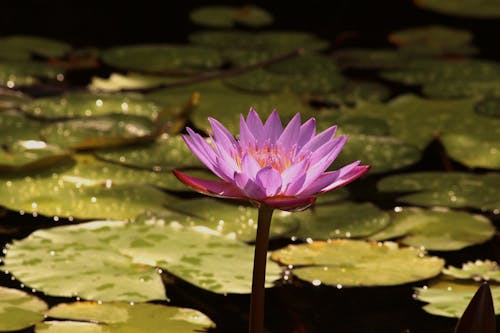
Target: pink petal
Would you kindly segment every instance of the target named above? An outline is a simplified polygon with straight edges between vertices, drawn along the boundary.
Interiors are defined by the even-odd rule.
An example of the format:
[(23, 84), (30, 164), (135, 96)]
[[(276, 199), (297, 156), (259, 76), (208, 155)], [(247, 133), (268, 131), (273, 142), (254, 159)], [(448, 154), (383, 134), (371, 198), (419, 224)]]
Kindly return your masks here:
[(310, 118), (310, 119), (305, 122), (305, 123), (301, 125), (300, 129), (300, 133), (298, 136), (297, 147), (299, 151), (307, 142), (308, 142), (314, 137), (316, 130), (316, 123), (315, 118)]
[(271, 197), (277, 195), (281, 188), (282, 182), (281, 176), (279, 172), (272, 167), (268, 166), (263, 168), (257, 173), (256, 177), (256, 181), (257, 185), (265, 191), (267, 197)]
[(369, 165), (364, 165), (362, 166), (358, 166), (345, 175), (341, 175), (337, 181), (326, 187), (321, 190), (320, 193), (325, 193), (346, 185), (360, 177), (364, 174), (369, 171), (370, 167)]
[[(341, 151), (343, 147), (347, 141), (347, 136), (341, 136), (327, 142), (321, 146), (316, 149), (311, 155), (310, 160), (311, 165), (314, 165), (322, 161), (327, 164), (327, 167), (333, 162)], [(325, 161), (325, 156), (328, 156), (328, 160)]]
[(254, 135), (254, 137), (262, 137), (264, 133), (264, 126), (258, 114), (253, 107), (251, 107), (248, 114), (246, 121), (247, 126)]
[(217, 163), (216, 160), (217, 157), (212, 147), (198, 134), (194, 132), (189, 128), (186, 129), (190, 135), (182, 135), (185, 142), (188, 147), (198, 159), (220, 178), (223, 178), (222, 174), (218, 173), (215, 167)]
[(234, 178), (235, 183), (237, 187), (241, 190), (248, 199), (259, 200), (263, 199), (267, 196), (265, 192), (256, 182), (249, 178), (246, 174), (242, 173), (235, 173)]
[(305, 179), (307, 169), (309, 166), (308, 160), (304, 158), (304, 160), (292, 165), (283, 171), (281, 175), (282, 179), (283, 194), (292, 196), (296, 194), (295, 191), (301, 188)]
[(245, 199), (245, 197), (241, 191), (237, 187), (230, 183), (223, 181), (210, 180), (206, 180), (195, 177), (190, 176), (184, 173), (174, 169), (172, 172), (181, 182), (190, 187), (196, 191), (210, 196), (219, 197), (238, 199)]
[(304, 145), (300, 151), (310, 151), (314, 152), (317, 148), (321, 146), (325, 143), (329, 141), (334, 137), (336, 130), (336, 126), (332, 126), (324, 131), (317, 135)]
[(240, 147), (244, 149), (249, 146), (253, 146), (255, 145), (257, 141), (252, 132), (249, 128), (243, 116), (244, 115), (240, 115), (240, 132), (239, 139)]
[(261, 168), (260, 166), (252, 155), (247, 153), (243, 157), (241, 161), (241, 172), (245, 174), (250, 178), (252, 179), (256, 179), (256, 176), (258, 172)]
[(275, 143), (280, 136), (283, 130), (281, 120), (277, 111), (275, 110), (274, 109), (266, 121), (264, 125), (264, 132), (261, 140), (259, 140), (259, 144), (269, 139), (271, 143)]
[(210, 116), (208, 119), (211, 125), (215, 140), (213, 143), (229, 152), (234, 152), (237, 146), (237, 143), (233, 136), (220, 122)]
[(264, 203), (273, 208), (282, 210), (287, 211), (300, 211), (306, 209), (311, 206), (314, 202), (316, 198), (312, 196), (308, 197), (303, 197), (299, 198), (291, 197), (274, 197), (263, 200)]
[(291, 120), (285, 128), (279, 137), (277, 144), (286, 149), (288, 149), (297, 143), (298, 139), (298, 134), (300, 130), (300, 126), (301, 120), (300, 113), (297, 113)]

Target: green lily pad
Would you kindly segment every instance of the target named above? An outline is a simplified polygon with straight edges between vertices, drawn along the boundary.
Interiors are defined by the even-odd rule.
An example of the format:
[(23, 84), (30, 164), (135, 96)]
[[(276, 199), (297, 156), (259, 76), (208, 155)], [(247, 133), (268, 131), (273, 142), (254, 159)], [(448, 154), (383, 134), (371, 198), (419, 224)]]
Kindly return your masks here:
[(178, 80), (178, 78), (170, 78), (162, 76), (147, 75), (135, 73), (129, 73), (125, 75), (117, 73), (113, 73), (107, 78), (93, 77), (91, 82), (88, 86), (89, 90), (109, 92), (117, 92), (122, 90), (143, 89), (154, 87), (158, 85)]
[(36, 117), (47, 118), (63, 118), (103, 116), (117, 113), (131, 115), (143, 116), (152, 119), (157, 118), (161, 108), (158, 104), (148, 99), (136, 94), (99, 94), (75, 92), (60, 96), (39, 98), (34, 100), (26, 106), (25, 112)]
[(491, 99), (487, 99), (483, 100), (476, 104), (475, 109), (476, 113), (477, 113), (483, 116), (496, 118), (500, 118), (500, 98), (489, 98)]
[[(429, 287), (421, 288), (416, 288), (416, 299), (422, 302), (430, 303), (423, 307), (423, 310), (431, 314), (441, 316), (455, 318), (460, 318), (464, 312), (475, 293), (479, 287), (479, 283), (468, 282), (470, 283), (456, 282), (443, 279), (433, 283)], [(500, 315), (500, 286), (496, 285), (490, 285), (496, 315)]]
[(205, 331), (216, 325), (209, 318), (200, 312), (192, 309), (146, 303), (132, 304), (118, 302), (98, 304), (94, 302), (76, 302), (78, 303), (60, 304), (50, 309), (47, 315), (60, 320), (54, 321), (46, 321), (37, 325), (35, 329), (35, 333), (92, 333), (103, 332), (116, 333), (127, 332), (146, 333), (150, 332), (165, 333), (192, 333)]
[(18, 141), (8, 146), (7, 145), (0, 147), (0, 170), (24, 168), (31, 169), (48, 165), (55, 163), (69, 155), (69, 151), (64, 150), (58, 146), (48, 144), (44, 141), (30, 140), (25, 141)]
[(456, 29), (444, 26), (436, 25), (430, 25), (405, 29), (391, 33), (388, 38), (390, 42), (398, 46), (400, 50), (413, 55), (470, 55), (476, 53), (478, 50), (470, 44), (473, 38), (473, 34), (466, 30)]
[(187, 45), (178, 45), (154, 44), (152, 45), (138, 45), (122, 46), (111, 48), (102, 52), (101, 57), (104, 63), (118, 68), (153, 73), (168, 73), (187, 74), (217, 69), (221, 66), (223, 62), (220, 54), (216, 51), (209, 48)]
[(112, 114), (110, 115), (90, 117), (79, 119), (73, 119), (52, 123), (44, 127), (41, 131), (41, 136), (47, 140), (47, 142), (56, 144), (62, 147), (77, 149), (85, 149), (118, 146), (130, 143), (151, 140), (155, 133), (156, 127), (154, 123), (149, 119), (141, 116), (118, 114)]
[(445, 210), (425, 210), (414, 208), (399, 208), (392, 216), (390, 226), (382, 231), (369, 237), (374, 240), (385, 240), (402, 237), (401, 243), (406, 245), (418, 247), (423, 247), (430, 250), (445, 251), (450, 251), (459, 250), (468, 246), (484, 243), (493, 237), (495, 233), (495, 228), (487, 218), (479, 215), (474, 215), (464, 212), (460, 212)]
[(262, 8), (252, 5), (247, 5), (242, 7), (224, 6), (206, 6), (195, 9), (190, 14), (190, 20), (197, 24), (210, 27), (227, 28), (233, 27), (236, 23), (252, 27), (260, 27), (268, 25), (273, 22), (273, 18), (271, 14)]
[(377, 188), (383, 192), (414, 192), (409, 194), (404, 194), (397, 199), (402, 202), (414, 205), (429, 206), (442, 206), (455, 208), (466, 207), (470, 207), (484, 210), (495, 211), (500, 210), (500, 174), (492, 173), (478, 175), (456, 172), (451, 173), (435, 172), (420, 172), (389, 176), (383, 179), (377, 184)]
[(10, 60), (29, 60), (32, 54), (48, 58), (55, 57), (61, 57), (71, 50), (71, 46), (66, 43), (52, 39), (33, 36), (17, 35), (8, 36), (0, 38), (0, 58)]
[(19, 86), (29, 86), (38, 83), (38, 78), (64, 80), (63, 70), (58, 67), (39, 62), (29, 61), (0, 61), (0, 85), (12, 88)]
[(167, 138), (159, 139), (153, 143), (149, 143), (145, 145), (138, 145), (114, 148), (96, 151), (95, 154), (101, 159), (129, 166), (157, 171), (169, 171), (174, 168), (191, 167), (198, 167), (202, 166), (201, 162), (197, 159), (187, 147), (181, 136), (173, 136)]
[(414, 2), (417, 6), (440, 13), (454, 16), (458, 16), (478, 18), (500, 18), (500, 4), (494, 0), (481, 0), (483, 1), (469, 0), (414, 0)]
[[(475, 135), (472, 133), (465, 132), (462, 134), (451, 133), (443, 135), (440, 139), (446, 149), (446, 152), (449, 157), (471, 168), (477, 168), (500, 169), (500, 138), (489, 140), (482, 139), (480, 132)], [(487, 132), (486, 135), (490, 136)]]
[[(237, 205), (228, 203), (210, 198), (197, 199), (180, 201), (174, 208), (178, 211), (185, 213), (184, 217), (179, 217), (178, 222), (183, 225), (195, 227), (205, 227), (228, 236), (233, 237), (245, 242), (251, 242), (255, 241), (257, 227), (258, 209), (251, 206)], [(270, 232), (270, 237), (273, 238), (281, 237), (288, 234), (293, 230), (298, 228), (299, 220), (298, 216), (289, 212), (279, 211), (275, 211), (273, 215)], [(137, 217), (136, 220), (143, 221), (172, 219), (169, 216), (163, 217), (159, 214), (146, 213), (142, 216)]]
[(312, 76), (329, 74), (330, 75), (339, 75), (339, 69), (332, 59), (318, 54), (310, 53), (306, 53), (306, 54), (272, 64), (266, 67), (268, 71), (279, 74), (290, 75)]
[[(36, 231), (26, 238), (15, 242), (8, 247), (2, 270), (8, 271), (24, 284), (50, 295), (65, 296), (77, 296), (90, 300), (115, 301), (131, 301), (135, 302), (166, 298), (164, 287), (156, 267), (163, 269), (201, 288), (219, 293), (249, 293), (251, 289), (251, 281), (253, 261), (253, 247), (206, 229), (182, 227), (173, 217), (170, 223), (153, 222), (139, 223), (127, 223), (119, 221), (97, 221), (71, 226), (64, 226)], [(267, 272), (267, 288), (280, 276), (280, 268), (275, 263), (270, 263)], [(86, 279), (78, 279), (83, 275)]]
[[(29, 96), (19, 91), (12, 90), (6, 89), (0, 89), (0, 111), (4, 110), (4, 111), (16, 109), (21, 109), (24, 104), (28, 103), (31, 99)], [(1, 112), (4, 113), (6, 112)]]
[(378, 102), (386, 100), (390, 95), (390, 90), (384, 85), (379, 83), (367, 81), (347, 81), (340, 89), (332, 93), (326, 94), (321, 94), (313, 96), (313, 100), (328, 104), (349, 104), (354, 105), (360, 102)]
[(372, 204), (368, 203), (359, 204), (349, 202), (343, 203), (324, 205), (315, 205), (314, 208), (300, 213), (295, 213), (298, 217), (300, 221), (300, 226), (297, 231), (291, 233), (292, 237), (304, 239), (324, 240), (335, 238), (356, 238), (368, 236), (386, 227), (390, 222), (389, 214), (381, 210)]
[(292, 270), (293, 274), (303, 280), (310, 281), (315, 285), (324, 284), (342, 287), (378, 286), (396, 285), (408, 283), (431, 278), (439, 274), (445, 261), (437, 257), (426, 257), (420, 250), (413, 248), (398, 248), (397, 244), (389, 242), (383, 243), (370, 243), (362, 241), (346, 240), (335, 240), (327, 242), (315, 242), (299, 245), (291, 245), (287, 247), (273, 252), (271, 258), (285, 265), (301, 266)]
[(409, 59), (408, 55), (401, 52), (389, 49), (373, 49), (352, 48), (348, 49), (342, 49), (338, 50), (333, 53), (333, 58), (339, 67), (344, 68), (371, 69), (382, 69), (405, 68), (408, 63)]
[(15, 331), (27, 328), (39, 322), (43, 321), (45, 312), (47, 311), (47, 304), (38, 298), (19, 290), (3, 287), (0, 286), (0, 331), (4, 332), (9, 331)]
[(37, 121), (29, 119), (18, 113), (10, 112), (0, 112), (0, 143), (8, 145), (18, 141), (29, 140), (39, 140), (39, 131), (41, 127), (41, 123)]
[(328, 48), (329, 44), (327, 41), (306, 32), (296, 31), (269, 31), (254, 33), (233, 30), (231, 31), (200, 31), (194, 33), (189, 36), (190, 41), (196, 44), (221, 49), (226, 49), (229, 47), (234, 49), (251, 50), (273, 50), (276, 52), (286, 52), (302, 48), (308, 51), (318, 51)]
[(500, 80), (496, 79), (487, 79), (483, 80), (479, 79), (470, 80), (464, 79), (458, 79), (456, 80), (448, 80), (431, 82), (424, 85), (422, 91), (425, 95), (434, 98), (449, 98), (472, 97), (500, 97)]
[(477, 260), (474, 262), (468, 262), (462, 265), (462, 268), (458, 268), (451, 266), (443, 270), (443, 273), (454, 278), (459, 279), (471, 279), (477, 281), (491, 281), (500, 282), (500, 268), (497, 262), (486, 260)]

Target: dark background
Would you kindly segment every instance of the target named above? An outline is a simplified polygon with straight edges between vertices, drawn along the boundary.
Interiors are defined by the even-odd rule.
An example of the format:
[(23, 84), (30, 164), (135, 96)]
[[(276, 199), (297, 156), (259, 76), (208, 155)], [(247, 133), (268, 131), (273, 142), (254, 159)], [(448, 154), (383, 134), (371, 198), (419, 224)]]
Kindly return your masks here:
[[(90, 0), (42, 0), (36, 1), (13, 0), (0, 2), (0, 35), (19, 34), (30, 34), (64, 40), (77, 47), (86, 46), (104, 47), (122, 44), (163, 42), (186, 43), (188, 33), (202, 28), (189, 22), (189, 11), (196, 7), (213, 4), (240, 5), (251, 3), (263, 7), (273, 14), (275, 18), (274, 24), (263, 29), (305, 30), (334, 41), (334, 45), (377, 47), (387, 46), (386, 37), (389, 32), (402, 28), (428, 24), (440, 24), (471, 30), (475, 35), (475, 44), (481, 48), (483, 57), (496, 59), (500, 57), (498, 35), (500, 28), (500, 20), (471, 19), (448, 16), (421, 9), (413, 5), (412, 0), (356, 0), (260, 1), (158, 1), (144, 0), (140, 1)], [(339, 44), (339, 37), (343, 42)]]

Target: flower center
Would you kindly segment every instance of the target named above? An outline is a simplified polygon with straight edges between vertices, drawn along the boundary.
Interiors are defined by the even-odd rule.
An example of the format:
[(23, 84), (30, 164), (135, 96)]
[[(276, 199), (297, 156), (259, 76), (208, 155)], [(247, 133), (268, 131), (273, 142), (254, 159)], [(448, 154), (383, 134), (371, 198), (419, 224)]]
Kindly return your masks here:
[[(296, 150), (295, 146), (290, 149), (285, 149), (278, 145), (266, 143), (259, 145), (255, 144), (244, 148), (240, 148), (240, 157), (242, 157), (245, 153), (249, 153), (257, 162), (261, 168), (265, 167), (270, 166), (276, 170), (281, 173), (291, 165), (297, 161), (295, 156)], [(237, 158), (237, 162), (240, 167), (241, 165), (241, 158)], [(299, 156), (298, 161), (303, 160)]]

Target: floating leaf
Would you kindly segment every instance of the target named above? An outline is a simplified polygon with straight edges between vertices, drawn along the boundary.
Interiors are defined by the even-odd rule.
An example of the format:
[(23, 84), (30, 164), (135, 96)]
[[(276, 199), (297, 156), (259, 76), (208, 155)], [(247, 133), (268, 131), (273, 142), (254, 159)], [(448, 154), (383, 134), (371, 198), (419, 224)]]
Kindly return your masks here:
[(124, 332), (147, 333), (151, 332), (162, 333), (192, 333), (205, 331), (211, 327), (215, 326), (209, 318), (200, 312), (192, 309), (146, 303), (132, 304), (118, 302), (98, 304), (94, 302), (78, 302), (72, 303), (60, 304), (50, 309), (47, 315), (60, 320), (54, 321), (46, 321), (37, 325), (35, 329), (35, 333), (52, 333), (99, 332), (120, 333)]
[[(258, 210), (252, 206), (248, 206), (231, 204), (209, 198), (200, 198), (202, 199), (185, 200), (180, 202), (172, 208), (185, 213), (186, 215), (178, 220), (181, 224), (194, 227), (205, 227), (220, 233), (234, 237), (242, 241), (249, 242), (255, 241), (257, 228)], [(289, 212), (279, 211), (275, 211), (273, 215), (270, 234), (271, 237), (278, 237), (286, 235), (298, 227), (299, 219), (296, 215)], [(161, 214), (146, 214), (135, 219), (138, 220), (160, 220), (171, 219), (170, 215), (162, 218)]]
[(471, 168), (478, 168), (500, 169), (500, 137), (497, 137), (497, 140), (483, 137), (491, 137), (493, 133), (483, 132), (485, 131), (480, 132), (478, 127), (477, 133), (464, 132), (463, 134), (450, 133), (443, 135), (440, 139), (446, 149), (446, 152), (449, 157)]
[(486, 242), (495, 235), (495, 228), (489, 220), (482, 216), (478, 215), (474, 215), (464, 212), (449, 211), (425, 210), (414, 208), (399, 209), (392, 217), (390, 226), (382, 231), (369, 237), (374, 240), (385, 240), (402, 237), (401, 242), (403, 244), (416, 247), (423, 247), (430, 250), (445, 251), (459, 250), (465, 247)]
[(491, 333), (496, 333), (496, 321), (494, 309), (493, 299), (489, 285), (485, 282), (483, 282), (475, 293), (455, 328), (456, 333), (478, 332)]
[(407, 64), (410, 58), (404, 53), (389, 49), (373, 49), (353, 48), (351, 49), (341, 49), (334, 52), (333, 57), (338, 66), (342, 68), (373, 69), (381, 69), (404, 68)]
[(417, 54), (426, 55), (468, 55), (476, 53), (477, 49), (470, 44), (473, 38), (473, 34), (467, 30), (463, 30), (437, 25), (429, 25), (405, 29), (391, 33), (388, 38), (390, 42), (397, 45), (399, 49), (413, 55)]
[(285, 248), (272, 252), (272, 259), (282, 264), (300, 266), (291, 271), (302, 280), (310, 281), (315, 285), (323, 284), (352, 287), (357, 286), (382, 286), (404, 284), (430, 278), (439, 274), (444, 264), (444, 260), (436, 257), (426, 257), (420, 250), (413, 248), (398, 248), (397, 244), (389, 242), (383, 243), (370, 243), (362, 241), (346, 240), (336, 240), (327, 242), (315, 242), (299, 245), (290, 245)]
[(353, 105), (363, 101), (374, 102), (379, 102), (387, 99), (390, 95), (390, 90), (385, 86), (379, 83), (368, 81), (347, 81), (340, 89), (332, 93), (326, 94), (321, 94), (313, 96), (313, 100), (322, 102), (328, 105), (345, 104), (351, 104)]
[(43, 63), (31, 61), (0, 61), (0, 85), (6, 86), (9, 88), (13, 88), (19, 86), (29, 86), (37, 83), (39, 78), (49, 79), (64, 78), (62, 69), (54, 66)]
[(40, 140), (39, 131), (41, 127), (41, 123), (37, 121), (29, 119), (18, 113), (8, 112), (0, 112), (0, 143), (5, 145), (9, 145), (13, 143), (18, 141), (29, 140)]
[(233, 27), (236, 23), (253, 27), (259, 27), (271, 24), (273, 20), (272, 15), (263, 9), (253, 5), (247, 5), (242, 7), (224, 6), (206, 6), (195, 9), (190, 14), (190, 18), (194, 23), (205, 26), (211, 27), (228, 28)]
[(169, 78), (162, 76), (145, 75), (136, 73), (129, 73), (125, 75), (117, 73), (113, 73), (107, 78), (93, 77), (91, 82), (88, 87), (92, 90), (111, 92), (116, 92), (121, 90), (144, 89), (156, 86), (160, 84), (171, 82), (179, 78)]
[(479, 79), (475, 80), (460, 79), (458, 80), (450, 80), (438, 81), (425, 84), (422, 91), (425, 95), (434, 98), (449, 98), (472, 97), (500, 97), (500, 80), (496, 79), (491, 79), (483, 80)]
[[(78, 225), (57, 227), (45, 230), (36, 231), (26, 238), (10, 245), (7, 251), (2, 269), (8, 271), (25, 284), (51, 295), (66, 296), (79, 296), (87, 300), (119, 301), (142, 301), (166, 298), (163, 284), (155, 267), (159, 267), (201, 288), (220, 293), (250, 293), (252, 271), (253, 247), (205, 229), (182, 227), (173, 218), (171, 223), (128, 223), (117, 221), (96, 221)], [(271, 286), (271, 282), (279, 278), (280, 270), (276, 264), (269, 263), (267, 286)]]
[(43, 321), (45, 311), (48, 309), (46, 303), (36, 297), (19, 290), (3, 287), (0, 286), (0, 331), (15, 331), (27, 328), (39, 322)]
[(52, 164), (69, 155), (69, 151), (64, 150), (58, 146), (50, 145), (43, 141), (31, 140), (25, 141), (18, 141), (8, 146), (6, 144), (0, 148), (0, 170), (23, 168), (36, 168)]
[(201, 162), (190, 152), (181, 136), (174, 136), (164, 139), (160, 139), (153, 143), (149, 143), (145, 145), (138, 145), (100, 150), (95, 153), (101, 159), (129, 166), (152, 170), (153, 171), (168, 171), (174, 168), (201, 166)]
[(500, 18), (500, 4), (494, 0), (483, 0), (479, 2), (475, 0), (414, 0), (414, 2), (417, 6), (440, 13), (449, 15), (458, 16), (478, 18)]
[(152, 73), (164, 73), (187, 74), (216, 69), (220, 67), (223, 62), (221, 56), (217, 51), (207, 48), (197, 46), (185, 45), (179, 45), (153, 44), (151, 45), (135, 45), (114, 47), (104, 51), (101, 54), (102, 60), (108, 65), (123, 69), (147, 72)]
[(436, 172), (420, 172), (389, 176), (383, 179), (377, 185), (378, 189), (383, 192), (416, 192), (398, 197), (399, 201), (414, 205), (431, 206), (441, 206), (457, 208), (462, 207), (470, 207), (485, 210), (500, 210), (500, 175), (495, 173), (490, 173), (481, 175), (477, 175), (457, 172), (450, 173)]
[(443, 273), (454, 278), (459, 279), (471, 279), (477, 281), (490, 281), (500, 282), (500, 267), (496, 262), (488, 260), (477, 260), (474, 262), (468, 262), (462, 265), (462, 268), (458, 268), (451, 266), (443, 270)]
[(110, 115), (89, 117), (81, 119), (73, 119), (52, 123), (44, 127), (40, 133), (48, 142), (56, 144), (62, 147), (77, 149), (83, 149), (107, 147), (123, 145), (128, 143), (139, 142), (151, 139), (155, 133), (156, 128), (154, 123), (149, 119), (141, 116), (120, 114), (112, 114)]
[[(479, 284), (470, 282), (456, 282), (442, 279), (432, 283), (429, 287), (421, 288), (416, 288), (416, 299), (423, 302), (430, 303), (423, 307), (423, 310), (434, 315), (456, 318), (461, 317), (470, 301), (478, 288)], [(500, 286), (496, 285), (490, 285), (496, 314), (500, 315)]]
[(490, 98), (492, 99), (487, 99), (483, 100), (477, 104), (476, 103), (475, 109), (476, 113), (477, 113), (483, 116), (496, 118), (500, 118), (500, 98)]
[(34, 100), (26, 106), (26, 112), (31, 115), (43, 118), (64, 118), (100, 116), (108, 115), (117, 113), (124, 114), (142, 116), (152, 119), (156, 119), (160, 110), (160, 106), (151, 100), (136, 94), (100, 94), (76, 92), (67, 94), (60, 96), (39, 98)]
[(17, 35), (8, 36), (0, 38), (0, 58), (10, 60), (29, 60), (32, 54), (48, 58), (55, 57), (61, 57), (71, 50), (71, 46), (66, 43), (52, 39), (33, 36)]
[(366, 237), (386, 227), (390, 223), (389, 214), (368, 203), (359, 204), (348, 202), (343, 203), (324, 205), (316, 205), (313, 209), (300, 213), (295, 213), (298, 217), (300, 221), (300, 226), (297, 231), (290, 234), (295, 237), (303, 239), (325, 240), (335, 238)]

